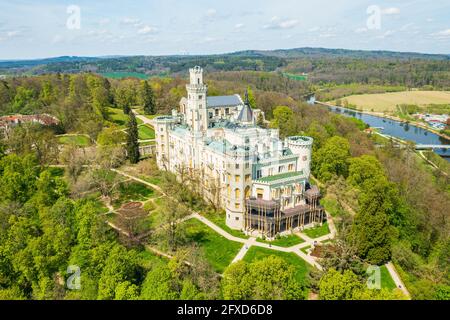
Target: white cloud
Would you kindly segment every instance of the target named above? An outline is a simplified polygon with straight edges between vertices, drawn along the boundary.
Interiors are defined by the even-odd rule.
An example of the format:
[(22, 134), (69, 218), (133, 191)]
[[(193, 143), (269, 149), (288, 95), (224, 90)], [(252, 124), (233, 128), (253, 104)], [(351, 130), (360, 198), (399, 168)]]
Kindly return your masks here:
[(108, 18), (103, 18), (99, 20), (98, 23), (98, 24), (102, 26), (110, 23), (110, 19)]
[(320, 30), (320, 28), (316, 26), (317, 27), (313, 27), (307, 30), (310, 32), (315, 32)]
[(364, 27), (360, 28), (358, 28), (353, 31), (356, 33), (363, 33), (368, 31), (368, 29)]
[(217, 10), (215, 9), (211, 9), (213, 8), (209, 9), (206, 12), (206, 16), (212, 18), (210, 17), (214, 17), (217, 13)]
[(156, 33), (157, 31), (157, 29), (153, 27), (147, 25), (137, 31), (137, 33), (143, 35), (147, 34)]
[(279, 17), (275, 16), (271, 19), (270, 23), (262, 27), (265, 29), (290, 29), (296, 27), (299, 23), (299, 21), (295, 19), (291, 19), (281, 20)]
[(121, 20), (122, 25), (123, 24), (132, 25), (140, 24), (142, 20), (135, 18), (126, 17)]
[(391, 36), (395, 33), (393, 32), (395, 31), (389, 30), (387, 31), (381, 35), (375, 37), (378, 39), (383, 39)]
[(244, 26), (244, 24), (240, 23), (237, 24), (233, 27), (238, 30), (243, 28)]
[(395, 7), (389, 7), (391, 8), (386, 8), (381, 11), (382, 14), (389, 15), (395, 15), (400, 13), (400, 9)]
[(52, 44), (55, 44), (60, 43), (64, 40), (63, 36), (59, 35), (55, 35), (52, 40), (52, 42), (51, 40)]
[(10, 31), (6, 32), (6, 37), (8, 38), (12, 38), (17, 36), (21, 34), (21, 31), (17, 30), (12, 30), (14, 31)]
[(438, 38), (450, 38), (450, 28), (445, 30), (444, 30), (431, 34), (434, 36)]

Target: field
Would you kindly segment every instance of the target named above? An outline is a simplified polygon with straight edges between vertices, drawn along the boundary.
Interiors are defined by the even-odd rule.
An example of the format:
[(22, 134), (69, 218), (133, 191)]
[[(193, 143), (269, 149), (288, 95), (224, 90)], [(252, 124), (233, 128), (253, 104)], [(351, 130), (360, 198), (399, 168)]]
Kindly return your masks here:
[(304, 242), (304, 240), (299, 237), (295, 235), (289, 235), (287, 236), (283, 236), (279, 238), (272, 241), (263, 240), (258, 238), (257, 240), (258, 242), (267, 243), (271, 244), (275, 246), (286, 247), (291, 247), (295, 245), (300, 244)]
[[(122, 110), (121, 109), (113, 108), (109, 108), (107, 109), (108, 113), (108, 116), (111, 121), (123, 129), (126, 125), (128, 120), (128, 116), (124, 114)], [(137, 122), (138, 125), (143, 124), (143, 121), (138, 118), (136, 118)]]
[(137, 78), (139, 79), (146, 80), (150, 77), (147, 74), (135, 72), (110, 72), (106, 73), (102, 73), (101, 75), (104, 77), (114, 79), (133, 78)]
[(191, 219), (183, 224), (185, 225), (188, 239), (202, 247), (204, 251), (206, 258), (217, 272), (222, 273), (225, 269), (232, 261), (242, 247), (242, 244), (228, 240), (217, 233), (201, 222), (195, 219)]
[(154, 130), (146, 125), (141, 125), (143, 126), (139, 126), (139, 139), (142, 140), (148, 140), (155, 139), (155, 134)]
[(381, 279), (381, 287), (387, 289), (392, 290), (396, 288), (396, 285), (391, 276), (386, 266), (384, 265), (380, 267)]
[(66, 135), (64, 136), (60, 136), (59, 138), (59, 142), (62, 144), (70, 144), (75, 145), (81, 147), (85, 147), (90, 145), (91, 143), (89, 137), (82, 135)]
[(315, 228), (306, 229), (302, 232), (305, 234), (309, 237), (313, 239), (318, 238), (325, 235), (329, 234), (330, 232), (327, 221), (326, 223), (325, 223), (321, 226), (313, 227)]
[(397, 105), (404, 104), (409, 104), (421, 106), (426, 106), (432, 104), (450, 104), (450, 91), (404, 91), (402, 92), (396, 92), (377, 94), (367, 94), (350, 96), (340, 99), (343, 101), (348, 101), (349, 106), (355, 106), (358, 110), (378, 112), (383, 112), (394, 113), (397, 109)]

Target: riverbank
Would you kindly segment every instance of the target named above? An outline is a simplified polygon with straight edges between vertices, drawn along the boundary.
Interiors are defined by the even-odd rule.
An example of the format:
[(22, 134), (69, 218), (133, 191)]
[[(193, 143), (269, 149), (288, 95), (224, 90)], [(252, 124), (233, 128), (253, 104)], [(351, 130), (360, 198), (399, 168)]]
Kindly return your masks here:
[[(405, 120), (395, 116), (389, 115), (379, 112), (366, 111), (349, 108), (344, 108), (346, 109), (363, 114), (391, 120), (399, 122), (412, 125), (428, 131), (432, 133), (445, 139), (450, 141), (450, 136), (447, 135), (435, 130), (432, 128), (420, 122), (412, 121)], [(324, 102), (316, 101), (317, 104), (323, 105), (329, 107), (336, 107), (343, 108), (345, 107), (337, 106), (328, 102)]]

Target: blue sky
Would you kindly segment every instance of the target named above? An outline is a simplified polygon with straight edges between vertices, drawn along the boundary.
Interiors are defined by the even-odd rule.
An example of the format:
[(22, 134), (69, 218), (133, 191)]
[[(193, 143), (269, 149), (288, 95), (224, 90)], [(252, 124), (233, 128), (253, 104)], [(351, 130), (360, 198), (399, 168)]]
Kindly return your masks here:
[[(116, 55), (210, 54), (252, 49), (271, 49), (305, 47), (345, 48), (350, 49), (408, 51), (432, 53), (450, 53), (450, 0), (393, 0), (389, 1), (343, 0), (204, 0), (136, 0), (132, 1), (74, 0), (69, 1), (45, 0), (38, 1), (24, 0), (10, 1), (0, 0), (0, 59), (16, 59), (49, 57), (65, 55), (93, 56)], [(80, 9), (80, 28), (67, 28), (67, 20), (74, 17), (66, 11), (73, 4)], [(366, 12), (370, 6), (376, 6), (374, 11)]]

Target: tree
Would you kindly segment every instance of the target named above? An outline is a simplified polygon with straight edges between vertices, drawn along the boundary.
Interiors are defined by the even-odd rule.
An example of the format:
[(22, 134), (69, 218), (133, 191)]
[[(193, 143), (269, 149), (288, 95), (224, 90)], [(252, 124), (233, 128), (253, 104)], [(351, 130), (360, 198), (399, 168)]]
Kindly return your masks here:
[(178, 287), (178, 283), (179, 279), (176, 279), (173, 274), (170, 270), (167, 265), (163, 264), (159, 264), (149, 271), (143, 283), (141, 293), (141, 299), (146, 300), (175, 300), (179, 298)]
[(148, 82), (148, 81), (143, 80), (140, 85), (139, 96), (139, 102), (143, 107), (145, 114), (152, 115), (156, 114), (156, 104), (154, 94), (152, 89)]
[(116, 244), (112, 249), (105, 263), (105, 267), (103, 269), (98, 284), (99, 288), (98, 295), (98, 299), (102, 300), (107, 299), (114, 299), (135, 298), (137, 295), (137, 288), (133, 285), (137, 280), (140, 271), (138, 265), (136, 252), (132, 250), (128, 250), (123, 246)]
[(360, 208), (354, 220), (352, 235), (357, 246), (358, 255), (373, 264), (380, 265), (389, 261), (391, 256), (391, 245), (393, 234), (393, 230), (389, 222), (389, 213), (395, 209), (393, 204), (386, 196), (387, 189), (391, 186), (384, 176), (379, 178), (368, 180), (364, 183), (359, 199)]
[(255, 97), (253, 91), (249, 85), (247, 88), (247, 90), (249, 102), (250, 107), (253, 109), (257, 108), (256, 107), (256, 102)]
[(338, 136), (334, 136), (327, 141), (323, 147), (313, 154), (313, 170), (315, 174), (321, 181), (325, 182), (329, 180), (334, 176), (342, 176), (346, 177), (348, 173), (348, 161), (350, 157), (350, 146), (348, 140)]
[(364, 155), (357, 158), (353, 158), (349, 160), (349, 174), (347, 179), (350, 184), (356, 187), (361, 187), (367, 180), (371, 179), (375, 179), (381, 176), (384, 176), (384, 171), (380, 162), (373, 156), (368, 155)]
[(350, 270), (346, 270), (342, 273), (333, 269), (329, 269), (321, 279), (319, 283), (319, 295), (320, 299), (325, 300), (352, 300), (356, 291), (362, 289), (363, 285), (357, 276)]
[(277, 106), (273, 112), (273, 119), (271, 123), (271, 127), (280, 129), (280, 136), (284, 137), (296, 134), (296, 126), (294, 117), (294, 113), (290, 107), (284, 106)]
[(138, 133), (138, 128), (136, 118), (133, 112), (130, 111), (128, 115), (129, 115), (129, 120), (127, 126), (127, 156), (131, 163), (134, 164), (138, 163), (140, 158), (139, 145), (138, 138), (139, 140)]
[(304, 292), (300, 283), (298, 283), (294, 276), (295, 272), (294, 267), (290, 265), (281, 258), (274, 256), (270, 256), (260, 260), (255, 261), (249, 264), (243, 261), (238, 262), (231, 265), (225, 270), (222, 282), (223, 295), (225, 299), (245, 300), (249, 299), (256, 300), (286, 300), (304, 299)]

